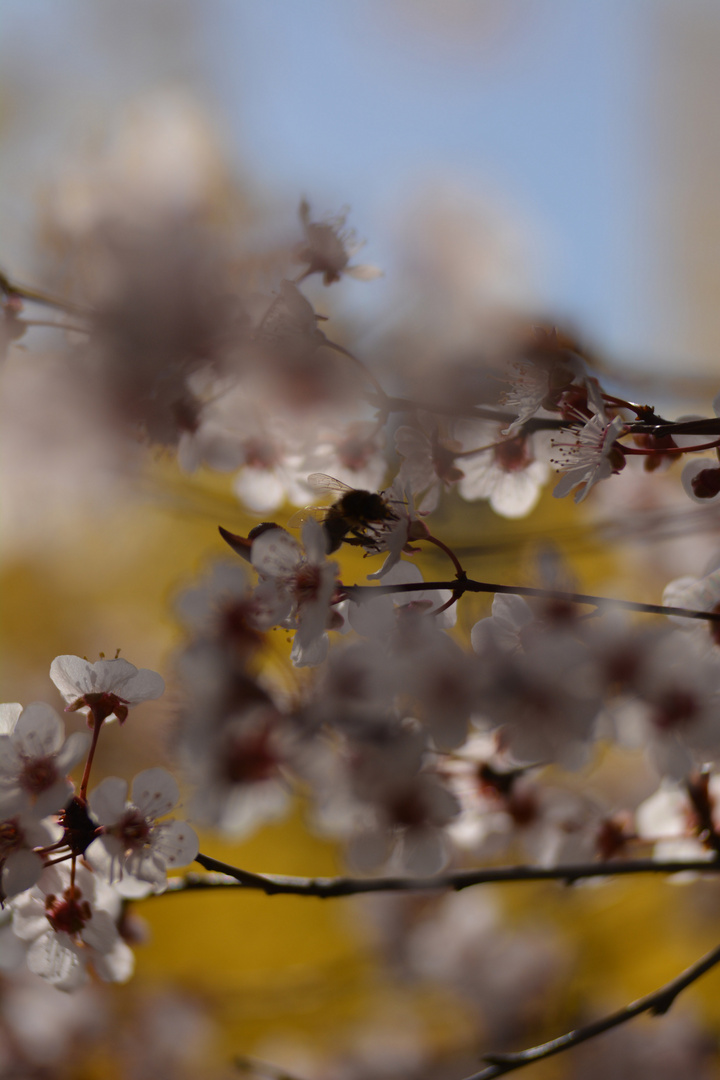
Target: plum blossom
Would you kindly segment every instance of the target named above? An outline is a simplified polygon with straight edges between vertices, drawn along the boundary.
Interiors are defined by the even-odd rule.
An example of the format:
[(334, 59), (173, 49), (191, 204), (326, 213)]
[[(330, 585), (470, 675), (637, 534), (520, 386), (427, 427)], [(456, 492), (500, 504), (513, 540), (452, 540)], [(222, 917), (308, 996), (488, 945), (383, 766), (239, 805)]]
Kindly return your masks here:
[(559, 455), (553, 462), (564, 475), (553, 490), (554, 497), (563, 497), (582, 484), (574, 496), (574, 502), (581, 502), (595, 484), (624, 468), (625, 459), (621, 449), (616, 446), (616, 441), (623, 432), (625, 425), (621, 417), (617, 416), (611, 420), (607, 416), (601, 394), (595, 382), (591, 380), (588, 385), (588, 404), (594, 415), (588, 419), (580, 430), (575, 432), (574, 442), (552, 440), (552, 447)]
[(255, 375), (264, 381), (273, 399), (282, 394), (282, 403), (298, 411), (308, 408), (315, 410), (320, 403), (339, 405), (355, 398), (363, 379), (352, 363), (338, 358), (344, 350), (326, 337), (317, 324), (318, 318), (312, 305), (292, 281), (282, 280), (279, 293), (262, 317), (255, 332), (254, 341), (258, 353), (255, 363)]
[(463, 478), (464, 472), (455, 462), (456, 455), (462, 448), (461, 444), (449, 437), (441, 440), (437, 425), (432, 418), (422, 413), (417, 426), (402, 425), (396, 429), (395, 442), (397, 451), (403, 460), (396, 482), (414, 496), (421, 496), (418, 505), (420, 513), (429, 513), (437, 507), (442, 489), (448, 490)]
[[(712, 612), (716, 614), (720, 612), (720, 569), (716, 568), (700, 578), (688, 576), (677, 579), (669, 583), (663, 591), (662, 605), (700, 611)], [(670, 617), (678, 627), (709, 643), (710, 639), (716, 645), (720, 644), (720, 624), (716, 622), (705, 622), (676, 615)]]
[(712, 653), (698, 650), (692, 637), (679, 629), (662, 636), (643, 652), (639, 668), (633, 679), (633, 686), (637, 696), (618, 709), (616, 721), (619, 738), (628, 744), (645, 746), (652, 762), (662, 775), (679, 780), (697, 766), (720, 757), (720, 660)]
[(546, 370), (526, 360), (518, 360), (510, 365), (511, 387), (503, 397), (502, 403), (518, 413), (515, 420), (503, 430), (502, 435), (512, 439), (521, 432), (523, 425), (540, 410), (549, 393), (549, 378)]
[(101, 720), (117, 718), (122, 724), (127, 717), (129, 708), (142, 702), (159, 698), (165, 690), (164, 682), (159, 674), (149, 669), (138, 669), (123, 658), (109, 660), (103, 659), (93, 663), (74, 655), (62, 655), (53, 660), (50, 670), (50, 677), (68, 704), (65, 711), (91, 712), (94, 718)]
[(165, 886), (168, 868), (177, 869), (193, 861), (198, 851), (198, 839), (193, 829), (184, 822), (174, 820), (158, 821), (176, 806), (180, 794), (176, 780), (163, 768), (151, 768), (137, 775), (132, 783), (131, 800), (127, 801), (128, 785), (125, 780), (114, 777), (105, 778), (91, 794), (89, 800), (90, 810), (102, 829), (102, 835), (88, 847), (87, 857), (91, 865), (107, 866), (110, 880), (122, 879), (124, 873), (151, 884), (154, 892), (162, 892)]
[(73, 790), (68, 773), (82, 758), (89, 744), (89, 734), (81, 732), (72, 733), (66, 740), (63, 721), (49, 705), (36, 701), (23, 709), (9, 734), (0, 734), (0, 799), (4, 808), (5, 816), (10, 817), (16, 812), (31, 812), (38, 819), (58, 811), (65, 805)]
[(519, 630), (523, 648), (512, 651), (507, 629), (500, 625), (497, 641), (491, 619), (481, 621), (487, 629), (473, 628), (473, 645), (480, 657), (483, 691), (479, 699), (482, 715), (476, 719), (484, 724), (502, 725), (509, 748), (518, 761), (532, 763), (554, 760), (571, 769), (577, 768), (587, 760), (595, 734), (595, 723), (601, 704), (601, 687), (591, 654), (562, 624), (555, 627), (538, 622), (531, 633), (522, 630), (522, 607), (518, 604)]
[(286, 777), (286, 770), (292, 759), (292, 743), (289, 726), (278, 711), (268, 702), (233, 713), (207, 732), (189, 764), (196, 787), (193, 802), (193, 815), (205, 824), (212, 824), (234, 839), (244, 837), (262, 823), (281, 818), (290, 809), (291, 789)]
[[(518, 843), (532, 861), (544, 867), (571, 861), (587, 861), (599, 854), (613, 855), (622, 850), (626, 838), (618, 821), (613, 833), (615, 844), (610, 847), (605, 840), (605, 833), (614, 826), (599, 804), (583, 794), (541, 782), (526, 768), (518, 767), (507, 753), (482, 736), (469, 740), (458, 755), (445, 766), (452, 789), (462, 806), (461, 815), (447, 827), (449, 836), (460, 849), (471, 851), (477, 857), (496, 857)], [(602, 850), (604, 841), (609, 851)]]
[(103, 887), (92, 872), (81, 866), (75, 866), (73, 880), (67, 863), (46, 868), (37, 884), (10, 902), (13, 913), (13, 930), (17, 937), (28, 943), (27, 962), (30, 971), (41, 976), (58, 989), (70, 992), (88, 982), (88, 966), (105, 982), (124, 982), (132, 975), (134, 964), (133, 953), (121, 939), (116, 922), (120, 909), (118, 896), (107, 886)]
[(346, 214), (340, 214), (335, 218), (320, 222), (311, 222), (309, 204), (303, 198), (299, 210), (300, 219), (305, 233), (305, 243), (297, 247), (296, 256), (297, 262), (306, 263), (307, 267), (302, 276), (307, 277), (315, 273), (323, 274), (324, 285), (330, 285), (344, 275), (367, 281), (372, 280), (382, 275), (382, 270), (372, 265), (350, 265), (350, 259), (363, 246), (363, 242), (356, 241), (354, 231), (342, 231), (346, 218)]
[(409, 727), (388, 734), (384, 742), (359, 744), (354, 749), (349, 763), (347, 779), (352, 799), (356, 801), (356, 827), (349, 841), (347, 852), (349, 861), (360, 870), (366, 871), (377, 868), (389, 859), (402, 870), (419, 875), (430, 875), (442, 870), (450, 855), (445, 828), (460, 809), (456, 798), (431, 770), (423, 768), (423, 738), (420, 732)]
[(3, 899), (14, 896), (32, 887), (39, 879), (44, 867), (43, 857), (33, 849), (45, 847), (52, 844), (55, 838), (50, 826), (40, 821), (30, 812), (19, 812), (12, 809), (13, 799), (9, 800), (11, 807), (9, 811), (3, 804), (7, 801), (0, 796), (0, 867), (2, 871), (0, 893)]
[[(525, 517), (536, 505), (549, 474), (549, 465), (538, 453), (544, 440), (542, 432), (526, 436), (521, 433), (509, 436), (501, 432), (498, 425), (474, 421), (459, 421), (455, 428), (455, 435), (462, 445), (463, 453), (459, 460), (464, 475), (459, 484), (460, 495), (466, 500), (487, 499), (492, 510), (500, 516), (512, 519)], [(475, 454), (468, 452), (476, 447), (485, 449)]]
[[(712, 848), (703, 844), (699, 837), (699, 823), (686, 787), (665, 777), (656, 792), (640, 804), (635, 813), (637, 834), (641, 839), (652, 842), (654, 856), (657, 860), (712, 858)], [(717, 813), (715, 809), (720, 791), (720, 777), (713, 774), (706, 778), (709, 804), (713, 809), (713, 823), (717, 829)]]
[(316, 665), (324, 659), (328, 649), (327, 628), (333, 622), (331, 604), (335, 592), (338, 570), (337, 563), (326, 561), (326, 533), (319, 522), (310, 519), (302, 526), (303, 547), (285, 530), (279, 528), (269, 529), (252, 541), (251, 560), (261, 579), (254, 593), (255, 611), (253, 622), (261, 630), (280, 625), (296, 630), (291, 657), (294, 666)]

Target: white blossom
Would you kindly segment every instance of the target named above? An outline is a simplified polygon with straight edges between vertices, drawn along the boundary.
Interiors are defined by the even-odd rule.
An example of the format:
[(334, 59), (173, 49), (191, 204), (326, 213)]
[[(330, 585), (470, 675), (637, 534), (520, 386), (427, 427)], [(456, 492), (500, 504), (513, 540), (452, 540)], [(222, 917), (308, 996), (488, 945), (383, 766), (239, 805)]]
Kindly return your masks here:
[(14, 933), (28, 944), (27, 959), (28, 967), (60, 990), (73, 991), (88, 981), (88, 966), (102, 979), (109, 982), (124, 982), (131, 976), (134, 966), (134, 955), (120, 937), (116, 923), (119, 907), (116, 894), (98, 887), (95, 875), (85, 868), (76, 865), (73, 882), (68, 864), (46, 867), (37, 885), (11, 901)]
[(66, 739), (63, 721), (51, 707), (41, 702), (34, 702), (22, 710), (10, 734), (0, 734), (0, 798), (7, 814), (31, 811), (39, 819), (58, 811), (65, 805), (74, 789), (67, 773), (81, 760), (89, 744), (89, 734), (82, 732), (73, 733)]
[(124, 659), (101, 660), (92, 663), (81, 657), (70, 655), (64, 655), (56, 658), (51, 664), (50, 677), (68, 704), (66, 711), (92, 712), (102, 720), (117, 717), (122, 723), (127, 716), (129, 708), (145, 701), (159, 698), (165, 690), (164, 682), (159, 674), (149, 669), (139, 669)]
[[(164, 768), (151, 768), (137, 775), (133, 781), (130, 800), (127, 799), (128, 785), (125, 779), (106, 777), (90, 795), (89, 808), (102, 829), (102, 835), (88, 848), (87, 857), (92, 865), (108, 866), (110, 881), (121, 881), (124, 873), (151, 884), (156, 893), (165, 888), (168, 869), (175, 870), (193, 861), (198, 851), (198, 840), (194, 831), (187, 823), (175, 820), (159, 821), (175, 807), (179, 799), (179, 791), (176, 781)], [(110, 860), (104, 859), (98, 848), (102, 848)]]

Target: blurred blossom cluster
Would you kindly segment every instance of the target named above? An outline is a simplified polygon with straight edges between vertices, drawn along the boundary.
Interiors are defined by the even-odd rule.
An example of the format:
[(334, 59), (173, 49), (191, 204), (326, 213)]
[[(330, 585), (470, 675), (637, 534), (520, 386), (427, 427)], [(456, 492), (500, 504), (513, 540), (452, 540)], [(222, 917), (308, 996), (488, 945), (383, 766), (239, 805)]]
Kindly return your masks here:
[[(710, 416), (668, 417), (624, 397), (574, 334), (498, 302), (468, 334), (443, 333), (443, 320), (398, 317), (392, 331), (366, 352), (324, 297), (345, 278), (373, 281), (380, 271), (358, 260), (358, 243), (342, 214), (324, 217), (306, 198), (281, 243), (232, 210), (217, 158), (190, 118), (167, 102), (135, 129), (139, 145), (121, 131), (91, 185), (82, 169), (57, 187), (52, 236), (74, 274), (47, 293), (0, 279), (8, 422), (4, 470), (24, 495), (25, 469), (38, 466), (68, 505), (86, 487), (109, 501), (140, 475), (149, 455), (164, 453), (184, 472), (227, 472), (249, 535), (221, 530), (231, 552), (175, 595), (175, 611), (184, 636), (169, 665), (174, 679), (173, 775), (154, 761), (131, 781), (113, 776), (89, 784), (95, 747), (112, 719), (132, 738), (128, 710), (163, 693), (162, 677), (121, 660), (56, 657), (50, 673), (69, 710), (85, 718), (89, 730), (68, 735), (58, 714), (44, 702), (0, 706), (0, 849), (4, 971), (17, 968), (18, 994), (44, 995), (27, 971), (61, 990), (83, 992), (89, 978), (122, 983), (133, 973), (131, 904), (159, 894), (199, 853), (194, 827), (172, 816), (186, 784), (185, 812), (194, 825), (235, 841), (305, 805), (308, 829), (339, 844), (349, 870), (423, 878), (500, 859), (547, 868), (651, 857), (714, 861), (720, 851), (720, 660), (718, 556), (663, 580), (665, 611), (641, 614), (578, 594), (560, 557), (545, 555), (530, 588), (499, 587), (483, 618), (466, 617), (467, 593), (495, 591), (472, 579), (442, 514), (450, 502), (480, 523), (502, 518), (509, 530), (542, 504), (550, 514), (566, 496), (592, 505), (601, 486), (617, 530), (632, 521), (633, 498), (658, 506), (669, 479), (657, 474), (682, 457), (681, 476), (670, 480), (687, 509), (720, 501), (719, 397)], [(396, 968), (409, 979), (432, 979), (472, 1003), (486, 1030), (504, 1042), (537, 1023), (537, 1002), (568, 968), (562, 945), (534, 928), (511, 934), (493, 900), (469, 891), (394, 918), (391, 902), (375, 914)], [(607, 754), (638, 763), (623, 796), (593, 768)], [(693, 1026), (680, 1020), (677, 1059), (702, 1063)], [(436, 220), (433, 229), (452, 270), (452, 244)], [(32, 399), (29, 435), (13, 416)], [(422, 556), (432, 551), (441, 576), (430, 576)], [(157, 1010), (183, 1010), (182, 1002), (160, 1002)], [(44, 1043), (26, 1052), (41, 1065)], [(390, 1075), (369, 1062), (363, 1075)]]

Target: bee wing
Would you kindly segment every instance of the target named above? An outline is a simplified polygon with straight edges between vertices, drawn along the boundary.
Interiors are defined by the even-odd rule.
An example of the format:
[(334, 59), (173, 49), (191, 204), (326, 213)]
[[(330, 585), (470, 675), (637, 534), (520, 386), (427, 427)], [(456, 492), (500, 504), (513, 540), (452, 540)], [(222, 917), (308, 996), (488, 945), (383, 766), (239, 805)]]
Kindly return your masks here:
[(337, 479), (326, 474), (317, 472), (310, 474), (307, 478), (307, 483), (319, 493), (330, 492), (341, 495), (343, 495), (354, 490), (352, 487)]
[(326, 507), (315, 507), (309, 506), (298, 511), (288, 520), (287, 525), (290, 528), (299, 528), (306, 522), (312, 519), (317, 520), (321, 520), (324, 516), (328, 508)]

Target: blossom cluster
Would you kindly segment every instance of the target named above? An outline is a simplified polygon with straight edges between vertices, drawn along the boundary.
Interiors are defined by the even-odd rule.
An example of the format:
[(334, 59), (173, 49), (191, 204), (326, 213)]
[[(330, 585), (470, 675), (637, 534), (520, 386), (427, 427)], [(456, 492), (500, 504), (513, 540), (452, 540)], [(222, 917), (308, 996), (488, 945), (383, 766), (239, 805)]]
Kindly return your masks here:
[[(235, 841), (302, 805), (310, 830), (334, 840), (352, 872), (421, 879), (502, 858), (542, 868), (612, 866), (639, 855), (701, 864), (720, 856), (720, 559), (667, 572), (661, 605), (609, 601), (577, 593), (569, 570), (555, 552), (542, 551), (531, 585), (493, 585), (472, 580), (464, 551), (445, 530), (447, 505), (484, 504), (476, 520), (518, 520), (566, 495), (593, 509), (617, 490), (620, 509), (601, 523), (609, 536), (638, 525), (660, 472), (683, 460), (676, 506), (707, 508), (705, 528), (720, 497), (720, 394), (713, 403), (714, 416), (665, 419), (654, 407), (629, 401), (583, 345), (560, 329), (510, 317), (479, 352), (443, 350), (431, 337), (401, 328), (366, 350), (352, 344), (352, 326), (331, 324), (318, 297), (345, 278), (374, 280), (380, 272), (355, 262), (358, 246), (341, 216), (317, 221), (303, 199), (299, 235), (280, 252), (234, 251), (191, 217), (158, 214), (139, 228), (113, 216), (87, 241), (88, 295), (72, 308), (72, 330), (57, 367), (108, 444), (137, 466), (143, 444), (173, 457), (182, 473), (228, 472), (244, 523), (243, 534), (219, 528), (230, 550), (174, 598), (185, 639), (174, 655), (173, 747), (191, 822)], [(78, 990), (90, 975), (117, 983), (133, 973), (126, 905), (161, 894), (171, 876), (200, 856), (192, 825), (170, 817), (180, 800), (179, 782), (154, 762), (129, 781), (115, 775), (90, 783), (95, 748), (105, 725), (164, 692), (161, 676), (124, 661), (60, 656), (49, 671), (69, 713), (86, 718), (88, 730), (66, 734), (62, 718), (44, 702), (0, 705), (0, 883), (6, 970), (13, 958), (61, 990)], [(509, 941), (490, 902), (469, 895), (440, 899), (430, 915), (378, 914), (400, 971), (418, 979), (430, 971), (481, 1004), (491, 1027), (513, 1026), (496, 972), (507, 963), (538, 996), (563, 965), (536, 933)], [(7, 351), (27, 335), (26, 307), (43, 299), (0, 278), (0, 320)], [(470, 593), (495, 594), (483, 617), (466, 615)], [(441, 559), (449, 570), (441, 578), (427, 573)], [(617, 761), (618, 782), (606, 781)]]
[[(137, 668), (123, 659), (89, 661), (68, 654), (54, 659), (49, 675), (67, 703), (65, 711), (85, 713), (92, 733), (74, 732), (66, 738), (63, 720), (52, 707), (42, 702), (0, 705), (0, 854), (2, 902), (10, 916), (3, 929), (5, 953), (12, 952), (9, 935), (21, 942), (27, 967), (61, 990), (75, 990), (87, 980), (89, 968), (104, 981), (123, 982), (133, 973), (133, 953), (123, 938), (123, 906), (126, 898), (164, 891), (168, 870), (184, 866), (195, 858), (198, 848), (197, 837), (188, 824), (165, 817), (179, 802), (180, 793), (175, 779), (163, 768), (149, 768), (134, 778), (129, 799), (127, 781), (107, 776), (87, 795), (92, 755), (104, 723), (117, 719), (122, 725), (132, 706), (161, 696), (165, 683), (156, 672)], [(84, 757), (87, 763), (78, 789), (69, 774)]]

